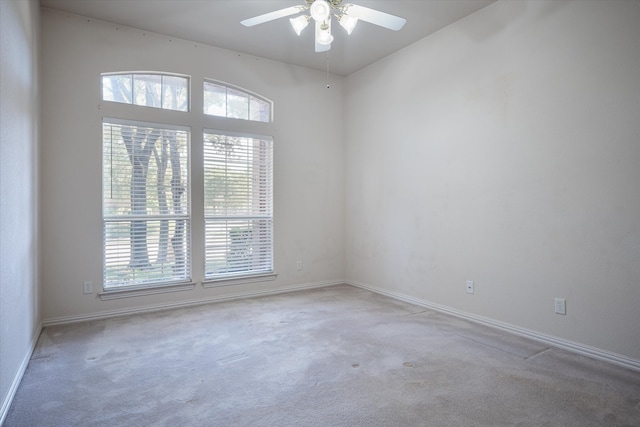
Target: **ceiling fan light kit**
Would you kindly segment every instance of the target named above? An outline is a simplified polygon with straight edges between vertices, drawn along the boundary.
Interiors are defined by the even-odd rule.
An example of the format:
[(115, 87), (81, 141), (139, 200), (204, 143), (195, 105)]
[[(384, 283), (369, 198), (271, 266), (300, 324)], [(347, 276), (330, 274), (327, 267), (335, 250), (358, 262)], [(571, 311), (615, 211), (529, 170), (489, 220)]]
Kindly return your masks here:
[(334, 38), (331, 33), (330, 19), (323, 21), (315, 21), (319, 23), (316, 27), (318, 30), (316, 34), (316, 42), (322, 45), (329, 45), (333, 42)]
[(296, 34), (299, 36), (313, 18), (315, 22), (315, 52), (325, 52), (329, 50), (334, 39), (331, 33), (331, 15), (335, 16), (341, 26), (346, 30), (347, 34), (351, 34), (359, 20), (367, 22), (395, 31), (400, 30), (407, 21), (403, 18), (365, 7), (352, 4), (342, 4), (342, 0), (306, 0), (306, 6), (294, 6), (261, 15), (241, 21), (243, 25), (249, 27), (284, 17), (299, 14), (300, 15), (289, 20)]

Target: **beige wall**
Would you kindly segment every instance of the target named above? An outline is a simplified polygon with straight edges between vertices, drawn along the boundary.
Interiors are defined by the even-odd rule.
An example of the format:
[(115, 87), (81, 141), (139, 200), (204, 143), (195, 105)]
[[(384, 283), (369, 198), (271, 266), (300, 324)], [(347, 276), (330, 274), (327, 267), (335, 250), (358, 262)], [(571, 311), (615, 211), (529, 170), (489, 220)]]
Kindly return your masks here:
[[(326, 90), (324, 73), (228, 51), (43, 9), (42, 18), (43, 50), (42, 189), (41, 193), (43, 316), (45, 320), (65, 320), (103, 313), (200, 300), (245, 292), (257, 292), (317, 283), (339, 283), (344, 277), (342, 235), (343, 199), (342, 80), (332, 76), (332, 89)], [(250, 129), (255, 133), (266, 133), (274, 136), (274, 162), (275, 268), (278, 275), (276, 281), (209, 289), (197, 285), (195, 290), (101, 302), (96, 293), (102, 286), (101, 166), (101, 120), (103, 116), (120, 118), (134, 107), (139, 120), (160, 123), (182, 115), (165, 111), (100, 102), (100, 73), (132, 70), (169, 72), (190, 75), (192, 79), (192, 109), (202, 109), (202, 82), (205, 77), (220, 80), (262, 95), (274, 101), (275, 123), (265, 128), (257, 125)], [(192, 127), (192, 206), (193, 280), (199, 282), (203, 279), (202, 266), (203, 224), (197, 212), (202, 212), (201, 162), (202, 160), (202, 128), (234, 130), (235, 124), (211, 117), (183, 115), (176, 123)], [(94, 281), (94, 294), (83, 295), (83, 281)], [(303, 271), (297, 271), (297, 261), (303, 261)], [(315, 121), (315, 113), (321, 113), (323, 120)]]
[[(640, 1), (499, 1), (346, 79), (346, 275), (350, 281), (428, 302), (640, 360), (640, 76)], [(567, 316), (554, 315), (554, 297), (567, 298)], [(475, 295), (465, 293), (465, 280), (475, 280)]]
[[(38, 128), (38, 13), (35, 2), (0, 2), (2, 69), (1, 269), (0, 397), (5, 399), (37, 332), (39, 294), (45, 321), (69, 319), (300, 285), (349, 281), (457, 310), (640, 360), (640, 342), (635, 325), (640, 324), (640, 154), (638, 113), (640, 94), (639, 3), (623, 1), (579, 2), (498, 2), (345, 79), (332, 76), (332, 90), (325, 89), (323, 73), (43, 9), (42, 14), (42, 126)], [(133, 298), (101, 302), (96, 295), (102, 279), (100, 118), (119, 116), (123, 110), (99, 101), (99, 73), (124, 70), (167, 71), (192, 75), (195, 106), (200, 82), (206, 76), (249, 89), (274, 100), (276, 121), (269, 129), (275, 140), (276, 281)], [(195, 117), (188, 122), (196, 136), (202, 127), (220, 127), (221, 123)], [(567, 298), (567, 316), (553, 314), (553, 297)], [(201, 281), (201, 255), (194, 251), (193, 280)], [(193, 209), (197, 213), (200, 186), (192, 175)], [(142, 119), (158, 122), (168, 118), (161, 112), (146, 112)], [(82, 282), (94, 281), (94, 294), (82, 294)], [(465, 294), (465, 280), (475, 280), (476, 294)], [(192, 138), (192, 161), (198, 161), (198, 137)], [(37, 137), (41, 135), (41, 166), (38, 172)], [(331, 126), (310, 118), (320, 111)], [(194, 222), (194, 246), (202, 231)], [(37, 293), (39, 246), (41, 294)], [(295, 270), (298, 259), (304, 263), (303, 271)]]
[(0, 425), (2, 422), (39, 332), (40, 319), (37, 278), (38, 264), (38, 224), (37, 180), (39, 119), (38, 88), (39, 4), (35, 1), (0, 1), (0, 406)]

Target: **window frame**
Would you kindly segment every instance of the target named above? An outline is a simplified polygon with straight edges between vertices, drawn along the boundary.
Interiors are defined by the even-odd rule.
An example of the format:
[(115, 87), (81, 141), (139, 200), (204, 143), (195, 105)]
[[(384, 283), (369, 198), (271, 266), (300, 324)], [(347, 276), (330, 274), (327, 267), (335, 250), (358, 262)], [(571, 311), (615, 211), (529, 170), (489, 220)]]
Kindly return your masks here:
[[(159, 127), (167, 129), (180, 128), (189, 131), (187, 167), (189, 194), (189, 224), (186, 237), (188, 248), (187, 260), (188, 266), (186, 280), (155, 282), (117, 286), (106, 286), (105, 238), (104, 181), (104, 147), (101, 148), (101, 160), (102, 246), (103, 252), (102, 267), (103, 279), (102, 292), (97, 292), (101, 300), (107, 300), (188, 290), (194, 290), (196, 283), (193, 276), (205, 288), (233, 285), (273, 280), (278, 276), (275, 272), (275, 240), (273, 204), (274, 200), (273, 196), (274, 112), (274, 102), (262, 95), (219, 80), (203, 77), (197, 79), (201, 82), (202, 94), (193, 94), (193, 78), (189, 75), (168, 72), (148, 71), (121, 71), (117, 72), (104, 72), (99, 74), (99, 100), (103, 102), (100, 126), (101, 145), (104, 145), (103, 136), (103, 124), (107, 122)], [(244, 137), (268, 138), (270, 142), (271, 167), (270, 171), (271, 195), (270, 261), (268, 270), (215, 277), (207, 276), (205, 259), (206, 255), (205, 222), (203, 207), (204, 203), (204, 191), (200, 197), (198, 189), (204, 186), (203, 164), (199, 164), (198, 151), (204, 150), (204, 132), (213, 130), (227, 134), (235, 133)], [(187, 111), (135, 104), (133, 96), (134, 90), (131, 86), (131, 103), (114, 101), (105, 98), (104, 77), (116, 75), (130, 76), (132, 86), (135, 75), (155, 75), (187, 78), (187, 89)], [(204, 106), (205, 82), (221, 85), (226, 88), (246, 94), (249, 100), (253, 98), (268, 104), (268, 121), (243, 119), (205, 114)], [(203, 97), (202, 105), (193, 110), (192, 100), (198, 100), (198, 95)], [(253, 111), (260, 117), (261, 111), (257, 109)], [(248, 104), (250, 118), (252, 109)], [(147, 188), (152, 188), (147, 182)], [(107, 93), (112, 97), (113, 92)]]

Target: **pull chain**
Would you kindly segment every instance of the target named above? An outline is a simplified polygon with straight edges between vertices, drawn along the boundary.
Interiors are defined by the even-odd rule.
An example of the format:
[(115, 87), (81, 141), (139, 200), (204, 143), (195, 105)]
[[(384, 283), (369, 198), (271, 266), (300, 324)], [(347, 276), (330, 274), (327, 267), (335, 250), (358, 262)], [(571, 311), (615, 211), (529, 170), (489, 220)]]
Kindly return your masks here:
[(326, 58), (326, 88), (328, 89), (330, 88), (329, 79), (329, 54), (327, 51)]

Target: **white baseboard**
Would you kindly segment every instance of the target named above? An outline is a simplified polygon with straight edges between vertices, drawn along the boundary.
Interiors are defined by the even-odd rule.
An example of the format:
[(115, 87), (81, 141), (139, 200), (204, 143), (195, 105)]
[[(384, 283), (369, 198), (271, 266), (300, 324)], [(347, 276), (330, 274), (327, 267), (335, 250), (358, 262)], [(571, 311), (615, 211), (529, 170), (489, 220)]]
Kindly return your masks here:
[(81, 315), (68, 316), (46, 319), (42, 323), (43, 327), (110, 318), (165, 310), (206, 304), (261, 296), (275, 295), (289, 292), (345, 284), (343, 280), (336, 281), (322, 281), (288, 286), (266, 290), (239, 292), (218, 296), (152, 305), (115, 310), (105, 311)]
[(31, 358), (34, 351), (42, 330), (42, 324), (39, 324), (37, 327), (29, 348), (22, 361), (15, 375), (7, 394), (4, 399), (0, 408), (0, 426), (3, 425), (16, 393)]
[[(346, 284), (412, 304), (448, 314), (467, 320), (527, 338), (555, 347), (637, 371), (640, 371), (640, 360), (634, 359), (611, 352), (531, 330), (507, 323), (465, 312), (446, 306), (419, 299), (403, 294), (375, 287), (361, 282), (344, 280), (324, 281), (288, 286), (269, 290), (240, 292), (200, 299), (175, 302), (87, 314), (45, 319), (42, 323), (42, 327), (116, 317), (164, 310), (253, 297), (273, 295), (302, 290)], [(16, 389), (31, 354), (29, 354), (17, 379)], [(1, 410), (5, 410), (4, 403)]]
[(640, 360), (634, 359), (608, 351), (537, 332), (507, 323), (465, 312), (449, 307), (416, 298), (403, 294), (386, 290), (362, 283), (354, 281), (346, 281), (344, 283), (360, 288), (405, 302), (451, 315), (480, 324), (505, 331), (511, 333), (543, 343), (547, 345), (565, 350), (585, 356), (603, 361), (636, 371), (640, 371)]

